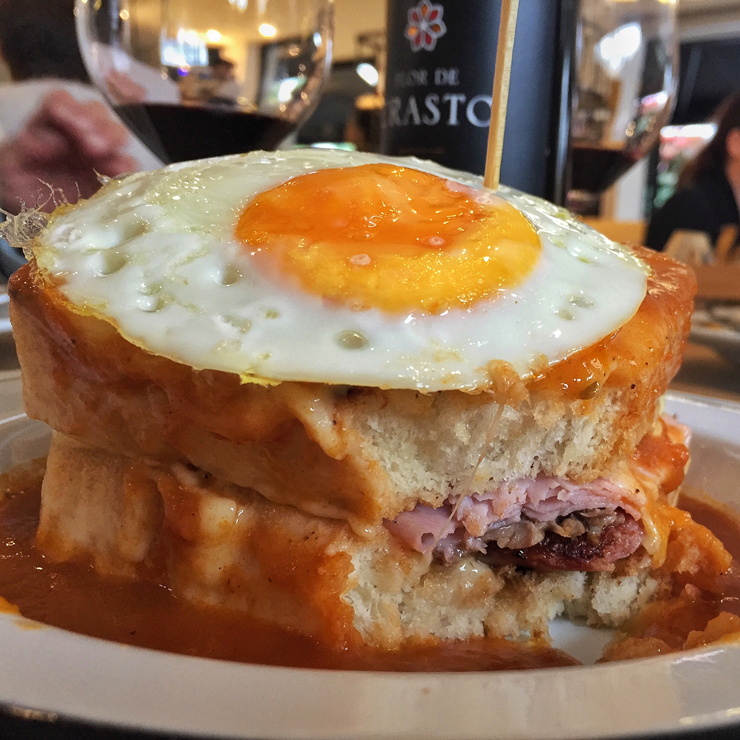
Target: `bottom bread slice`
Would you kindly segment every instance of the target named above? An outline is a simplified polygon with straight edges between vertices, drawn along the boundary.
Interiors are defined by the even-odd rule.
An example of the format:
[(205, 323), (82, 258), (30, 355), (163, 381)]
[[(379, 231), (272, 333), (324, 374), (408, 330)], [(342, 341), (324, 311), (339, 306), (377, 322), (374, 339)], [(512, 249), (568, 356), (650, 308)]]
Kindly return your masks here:
[(289, 506), (273, 504), (253, 491), (218, 481), (202, 472), (179, 465), (163, 468), (91, 447), (54, 432), (42, 493), (41, 517), (37, 545), (53, 559), (90, 561), (101, 575), (154, 579), (190, 601), (225, 606), (339, 646), (363, 643), (391, 650), (408, 642), (547, 634), (549, 620), (562, 613), (586, 618), (590, 624), (616, 626), (627, 620), (662, 587), (661, 579), (650, 573), (646, 562), (634, 559), (626, 573), (543, 572), (523, 571), (510, 566), (494, 568), (470, 556), (446, 565), (404, 547), (383, 527), (370, 539), (359, 538), (345, 522), (311, 516)]

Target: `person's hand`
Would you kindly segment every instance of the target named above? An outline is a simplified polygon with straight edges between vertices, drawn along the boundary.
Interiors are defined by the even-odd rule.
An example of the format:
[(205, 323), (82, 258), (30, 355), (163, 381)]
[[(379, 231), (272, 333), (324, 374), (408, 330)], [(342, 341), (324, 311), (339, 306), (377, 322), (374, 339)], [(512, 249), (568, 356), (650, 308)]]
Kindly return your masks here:
[(72, 203), (92, 195), (100, 186), (97, 173), (111, 177), (139, 169), (136, 160), (124, 154), (123, 149), (129, 137), (125, 127), (112, 118), (107, 108), (100, 102), (80, 102), (62, 89), (51, 92), (17, 135), (0, 146), (0, 206), (12, 213), (18, 213), (24, 205), (50, 211), (54, 208), (51, 188)]
[(117, 104), (140, 103), (146, 98), (146, 89), (126, 74), (117, 70), (113, 70), (106, 75), (105, 79), (108, 89), (108, 94)]

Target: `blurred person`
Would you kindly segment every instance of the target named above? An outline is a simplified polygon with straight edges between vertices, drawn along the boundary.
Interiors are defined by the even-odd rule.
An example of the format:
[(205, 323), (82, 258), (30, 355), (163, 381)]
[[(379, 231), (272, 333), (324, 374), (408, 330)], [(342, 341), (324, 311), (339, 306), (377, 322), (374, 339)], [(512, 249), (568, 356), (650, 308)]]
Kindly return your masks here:
[(100, 92), (90, 85), (77, 45), (74, 16), (74, 0), (0, 0), (0, 50), (14, 81), (0, 87), (0, 204), (8, 212), (17, 212), (22, 204), (33, 205), (46, 202), (46, 209), (51, 208), (50, 187), (62, 193), (72, 203), (80, 196), (89, 197), (99, 186), (96, 173), (113, 176), (140, 169), (154, 169), (162, 164), (144, 145), (129, 133), (105, 102)]
[(235, 105), (240, 94), (240, 88), (235, 78), (234, 72), (235, 68), (234, 63), (220, 56), (211, 63), (212, 83), (209, 90), (209, 94), (207, 102), (214, 104), (220, 104)]
[(654, 212), (649, 225), (646, 240), (649, 247), (663, 249), (675, 230), (699, 231), (706, 233), (714, 245), (723, 227), (730, 225), (740, 226), (740, 91), (726, 99), (720, 106), (715, 116), (718, 126), (716, 134), (695, 158), (686, 165), (680, 174), (677, 192), (659, 209)]

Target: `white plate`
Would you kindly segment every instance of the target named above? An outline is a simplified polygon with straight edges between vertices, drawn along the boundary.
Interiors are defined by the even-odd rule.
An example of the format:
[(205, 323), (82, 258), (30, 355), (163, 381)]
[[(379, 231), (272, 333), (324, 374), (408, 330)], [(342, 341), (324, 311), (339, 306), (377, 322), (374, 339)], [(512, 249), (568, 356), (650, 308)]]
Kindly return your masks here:
[[(727, 647), (604, 665), (494, 673), (448, 674), (405, 674), (311, 670), (244, 665), (156, 652), (85, 637), (49, 627), (28, 630), (28, 621), (5, 613), (0, 616), (0, 705), (30, 708), (43, 713), (109, 725), (205, 736), (296, 739), (325, 738), (433, 740), (442, 738), (536, 740), (619, 737), (723, 726), (740, 720), (740, 647)], [(667, 409), (694, 428), (691, 480), (740, 512), (740, 405), (670, 393)], [(0, 469), (40, 454), (48, 443), (47, 427), (21, 416), (20, 381), (16, 374), (0, 378)], [(591, 630), (567, 627), (559, 631), (561, 644), (568, 642), (584, 653), (594, 653)]]

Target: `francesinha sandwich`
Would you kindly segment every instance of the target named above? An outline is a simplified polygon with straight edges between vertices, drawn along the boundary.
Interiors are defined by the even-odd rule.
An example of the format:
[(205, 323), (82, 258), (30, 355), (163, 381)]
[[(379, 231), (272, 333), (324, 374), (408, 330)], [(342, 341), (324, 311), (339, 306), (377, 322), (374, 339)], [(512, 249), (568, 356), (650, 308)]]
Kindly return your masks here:
[(476, 178), (425, 162), (319, 150), (252, 154), (181, 164), (112, 182), (86, 202), (57, 209), (42, 232), (25, 245), (31, 263), (11, 279), (11, 313), (22, 371), (26, 411), (55, 429), (43, 489), (38, 544), (52, 558), (89, 560), (101, 574), (155, 579), (189, 600), (226, 606), (336, 644), (364, 643), (391, 649), (418, 640), (546, 634), (548, 619), (562, 613), (597, 624), (620, 625), (670, 584), (675, 574), (722, 573), (730, 557), (714, 537), (673, 505), (688, 462), (687, 429), (661, 413), (661, 396), (678, 368), (689, 325), (695, 281), (685, 268), (659, 255), (616, 245), (550, 204), (505, 188), (491, 193)]

